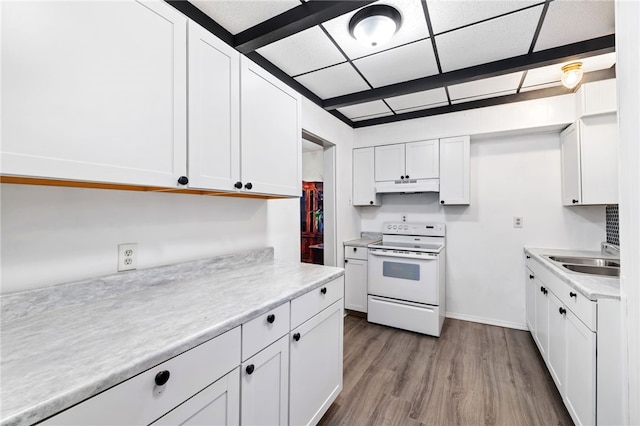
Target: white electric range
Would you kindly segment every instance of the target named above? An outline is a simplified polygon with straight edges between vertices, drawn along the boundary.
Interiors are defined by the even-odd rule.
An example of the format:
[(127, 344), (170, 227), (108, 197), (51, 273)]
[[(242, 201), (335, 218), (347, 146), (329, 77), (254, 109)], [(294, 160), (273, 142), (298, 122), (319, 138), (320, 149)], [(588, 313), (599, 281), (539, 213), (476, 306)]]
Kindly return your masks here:
[(445, 314), (445, 225), (441, 223), (421, 223), (389, 222), (383, 224), (383, 237), (381, 242), (370, 244), (368, 248), (368, 321), (435, 336), (440, 336)]

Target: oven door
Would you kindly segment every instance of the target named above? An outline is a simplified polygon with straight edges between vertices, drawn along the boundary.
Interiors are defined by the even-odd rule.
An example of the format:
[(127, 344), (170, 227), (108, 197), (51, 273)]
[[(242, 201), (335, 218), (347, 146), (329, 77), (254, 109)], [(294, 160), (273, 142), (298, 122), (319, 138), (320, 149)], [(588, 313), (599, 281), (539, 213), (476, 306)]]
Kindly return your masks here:
[(433, 305), (438, 305), (439, 301), (439, 259), (438, 254), (429, 253), (395, 252), (376, 249), (370, 249), (368, 256), (368, 294)]

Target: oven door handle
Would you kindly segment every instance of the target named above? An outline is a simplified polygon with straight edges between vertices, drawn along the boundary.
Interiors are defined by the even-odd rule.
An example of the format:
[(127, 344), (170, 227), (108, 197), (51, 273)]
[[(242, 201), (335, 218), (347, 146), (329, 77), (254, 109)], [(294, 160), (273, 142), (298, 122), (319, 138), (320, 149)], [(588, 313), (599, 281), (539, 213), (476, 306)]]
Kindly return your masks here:
[(376, 256), (383, 257), (388, 257), (405, 258), (409, 259), (428, 260), (436, 260), (438, 255), (436, 254), (429, 253), (425, 255), (419, 255), (402, 253), (382, 252), (373, 251), (369, 251), (369, 254)]

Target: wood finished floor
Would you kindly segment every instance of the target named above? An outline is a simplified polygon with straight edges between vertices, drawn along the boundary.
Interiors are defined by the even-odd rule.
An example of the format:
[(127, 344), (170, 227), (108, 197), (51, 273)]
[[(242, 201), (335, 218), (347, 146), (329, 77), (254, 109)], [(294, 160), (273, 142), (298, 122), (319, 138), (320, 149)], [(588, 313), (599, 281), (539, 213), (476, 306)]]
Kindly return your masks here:
[(344, 386), (342, 392), (319, 423), (323, 426), (334, 425), (520, 425), (573, 425), (572, 421), (552, 380), (529, 332), (449, 319), (445, 321), (441, 337), (437, 338), (368, 323), (364, 318), (346, 316), (344, 332)]

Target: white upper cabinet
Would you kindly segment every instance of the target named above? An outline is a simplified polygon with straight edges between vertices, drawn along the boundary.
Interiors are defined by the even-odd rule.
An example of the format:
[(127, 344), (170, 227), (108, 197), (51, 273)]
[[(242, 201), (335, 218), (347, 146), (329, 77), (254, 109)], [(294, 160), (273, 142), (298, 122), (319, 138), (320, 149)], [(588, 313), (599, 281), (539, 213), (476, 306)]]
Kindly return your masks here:
[(237, 51), (194, 22), (189, 20), (188, 62), (189, 76), (188, 86), (189, 100), (189, 114), (188, 118), (189, 134), (188, 168), (189, 186), (194, 188), (207, 189), (234, 190), (234, 185), (240, 178), (240, 123), (239, 119), (240, 109), (240, 56)]
[(241, 181), (245, 189), (252, 192), (291, 196), (300, 196), (301, 174), (301, 99), (300, 95), (247, 58), (241, 57), (241, 155)]
[(403, 180), (404, 179), (421, 179), (438, 178), (439, 174), (439, 149), (438, 140), (429, 140), (416, 142), (379, 146), (375, 147), (375, 182)]
[(576, 106), (577, 118), (581, 117), (593, 115), (617, 112), (617, 102), (616, 79), (610, 79), (589, 83), (583, 84), (576, 93)]
[(563, 205), (618, 204), (618, 137), (617, 120), (615, 112), (581, 118), (561, 133), (562, 175), (562, 195)]
[(452, 138), (440, 139), (440, 203), (444, 205), (466, 205), (470, 204), (470, 136), (462, 136)]
[(353, 150), (353, 206), (367, 206), (371, 205), (378, 206), (382, 203), (380, 195), (376, 194), (375, 187), (375, 162), (374, 147), (367, 148), (358, 148)]
[(438, 140), (423, 141), (407, 143), (405, 147), (405, 178), (416, 179), (439, 178), (439, 145)]
[(186, 174), (186, 18), (167, 3), (127, 1), (107, 2), (2, 2), (2, 146), (1, 173), (9, 175), (169, 187), (175, 187), (179, 177)]

